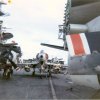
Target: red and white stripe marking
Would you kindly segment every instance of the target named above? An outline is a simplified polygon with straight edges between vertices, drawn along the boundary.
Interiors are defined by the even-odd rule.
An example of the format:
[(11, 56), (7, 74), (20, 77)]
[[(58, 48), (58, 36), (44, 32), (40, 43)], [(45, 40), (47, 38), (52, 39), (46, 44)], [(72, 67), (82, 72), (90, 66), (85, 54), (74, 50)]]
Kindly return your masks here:
[(90, 50), (87, 39), (84, 33), (79, 33), (81, 34), (75, 34), (67, 35), (66, 38), (69, 52), (71, 56), (76, 56), (74, 55), (78, 56), (90, 54)]

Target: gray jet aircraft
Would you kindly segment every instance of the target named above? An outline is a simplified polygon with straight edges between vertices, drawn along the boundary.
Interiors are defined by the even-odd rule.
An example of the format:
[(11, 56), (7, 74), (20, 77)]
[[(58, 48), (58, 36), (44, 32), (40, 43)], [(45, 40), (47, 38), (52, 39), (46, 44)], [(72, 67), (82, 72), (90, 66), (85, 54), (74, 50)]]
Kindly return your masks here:
[(33, 68), (33, 72), (32, 75), (35, 75), (36, 70), (35, 72), (36, 67), (38, 70), (39, 68), (40, 76), (42, 79), (42, 74), (45, 73), (47, 73), (45, 74), (51, 76), (52, 70), (54, 70), (57, 66), (58, 64), (53, 61), (52, 62), (48, 61), (49, 56), (48, 55), (48, 54), (43, 51), (45, 50), (41, 50), (38, 54), (37, 52), (36, 59), (32, 60), (34, 61), (29, 63), (26, 62), (25, 64), (25, 62), (21, 64), (17, 64), (20, 65), (24, 66), (25, 71), (27, 72), (32, 71), (29, 69)]
[[(68, 70), (71, 75), (74, 75), (74, 78), (72, 79), (76, 79), (79, 84), (81, 84), (93, 87), (98, 89), (99, 87), (100, 89), (100, 59), (100, 45), (99, 47), (100, 39), (100, 1), (98, 0), (68, 0), (68, 1), (65, 8), (64, 24), (63, 25), (59, 25), (59, 30), (60, 34), (59, 35), (59, 39), (62, 39), (64, 42), (64, 46), (58, 46), (42, 43), (40, 44), (42, 45), (55, 48), (57, 49), (64, 50), (69, 52), (69, 56), (68, 63), (69, 68)], [(75, 76), (76, 74), (76, 78)], [(82, 78), (83, 77), (85, 78)]]

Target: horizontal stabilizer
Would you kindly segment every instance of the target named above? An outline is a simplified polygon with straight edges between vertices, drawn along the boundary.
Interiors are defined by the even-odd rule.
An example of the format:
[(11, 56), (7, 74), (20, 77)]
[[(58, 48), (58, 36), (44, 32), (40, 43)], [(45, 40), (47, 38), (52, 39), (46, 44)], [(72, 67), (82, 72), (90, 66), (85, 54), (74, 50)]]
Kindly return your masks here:
[(72, 7), (80, 6), (93, 3), (100, 1), (98, 0), (72, 0)]
[(41, 45), (53, 48), (63, 50), (67, 51), (68, 49), (65, 50), (63, 46), (52, 45), (50, 44), (41, 43)]
[[(71, 10), (70, 15), (70, 23), (79, 24), (85, 24), (95, 18), (100, 15), (100, 4), (100, 0), (99, 1), (99, 2), (91, 3), (87, 5), (73, 7), (69, 10)], [(85, 0), (83, 1), (87, 1), (89, 0)], [(82, 1), (80, 0), (79, 0), (80, 2)]]

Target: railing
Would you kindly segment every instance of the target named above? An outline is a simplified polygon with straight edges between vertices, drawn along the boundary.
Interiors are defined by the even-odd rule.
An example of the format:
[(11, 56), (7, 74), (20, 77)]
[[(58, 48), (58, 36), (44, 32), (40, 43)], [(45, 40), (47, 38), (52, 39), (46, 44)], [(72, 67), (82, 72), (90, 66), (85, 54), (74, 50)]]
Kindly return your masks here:
[(64, 18), (64, 22), (63, 25), (59, 25), (59, 30), (58, 39), (65, 39), (63, 38), (64, 36), (65, 35), (70, 33), (70, 19), (71, 5), (71, 0), (69, 0), (66, 2), (68, 3), (64, 5), (66, 5), (65, 8)]

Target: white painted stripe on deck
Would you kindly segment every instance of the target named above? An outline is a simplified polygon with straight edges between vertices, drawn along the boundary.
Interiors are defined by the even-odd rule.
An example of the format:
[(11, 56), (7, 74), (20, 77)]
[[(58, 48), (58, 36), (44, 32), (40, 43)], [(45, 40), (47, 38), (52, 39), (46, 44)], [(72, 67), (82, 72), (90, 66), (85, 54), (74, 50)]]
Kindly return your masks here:
[(51, 78), (51, 76), (49, 79), (51, 90), (53, 98), (53, 100), (57, 100), (57, 98), (53, 85)]

